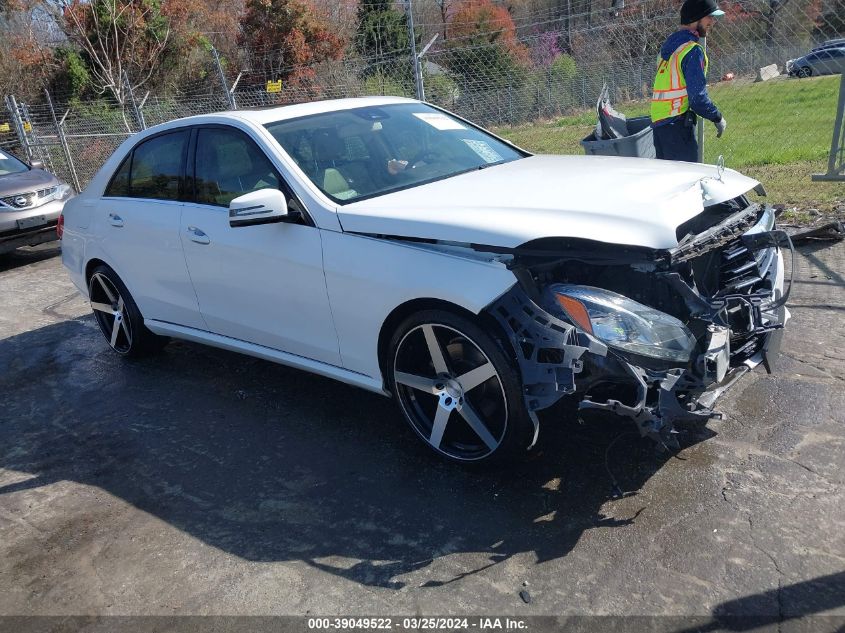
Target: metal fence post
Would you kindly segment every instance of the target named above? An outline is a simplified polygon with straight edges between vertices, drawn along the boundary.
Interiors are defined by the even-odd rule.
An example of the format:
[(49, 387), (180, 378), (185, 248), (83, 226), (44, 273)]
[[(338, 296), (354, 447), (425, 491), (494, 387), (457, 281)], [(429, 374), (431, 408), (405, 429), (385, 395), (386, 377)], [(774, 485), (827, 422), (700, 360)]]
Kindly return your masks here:
[(123, 76), (124, 83), (137, 123), (142, 130), (147, 128), (141, 109), (137, 105), (131, 83), (125, 70), (124, 69)]
[(832, 140), (828, 161), (828, 169), (826, 174), (816, 174), (812, 175), (812, 181), (845, 181), (845, 74), (843, 74), (840, 80), (840, 85), (839, 96)]
[(419, 57), (417, 55), (416, 49), (415, 34), (413, 18), (413, 10), (411, 0), (407, 0), (406, 4), (408, 19), (409, 34), (415, 81), (417, 99), (421, 101), (425, 100), (423, 81)]
[[(38, 152), (38, 157), (51, 171), (55, 171), (53, 164), (51, 153), (46, 148), (44, 143), (35, 142), (37, 139), (27, 103), (21, 103), (19, 107), (22, 114), (24, 136), (30, 149), (37, 148)], [(29, 131), (26, 130), (26, 125), (29, 125)], [(33, 156), (36, 154), (31, 152)]]
[(53, 103), (49, 92), (45, 87), (44, 91), (51, 114), (54, 125), (56, 129), (59, 140), (64, 153), (67, 165), (72, 179), (72, 183), (77, 193), (81, 191), (81, 187), (72, 156), (64, 131), (63, 122), (64, 124), (64, 116), (61, 123), (57, 119)]
[(6, 106), (12, 118), (18, 140), (26, 156), (28, 162), (32, 162), (34, 157), (25, 132), (24, 126), (24, 122), (21, 117), (20, 109), (14, 96), (9, 94), (6, 98)]
[(232, 110), (236, 110), (237, 106), (233, 92), (234, 88), (230, 90), (225, 76), (220, 58), (218, 52), (215, 47), (212, 46), (211, 50), (213, 55), (223, 89), (224, 89), (229, 106)]

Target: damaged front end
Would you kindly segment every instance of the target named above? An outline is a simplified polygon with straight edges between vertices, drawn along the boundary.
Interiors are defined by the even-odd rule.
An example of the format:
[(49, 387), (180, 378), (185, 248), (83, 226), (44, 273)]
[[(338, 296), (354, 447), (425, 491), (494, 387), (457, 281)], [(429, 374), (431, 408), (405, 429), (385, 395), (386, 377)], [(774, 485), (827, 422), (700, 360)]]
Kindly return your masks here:
[(769, 358), (777, 352), (789, 313), (785, 306), (792, 280), (785, 280), (784, 251), (793, 251), (789, 237), (775, 229), (775, 211), (740, 197), (711, 207), (677, 229), (678, 247), (668, 250), (614, 245), (581, 239), (545, 238), (512, 250), (511, 268), (520, 282), (487, 309), (508, 333), (522, 373), (525, 402), (535, 424), (535, 439), (539, 425), (537, 413), (569, 395), (577, 400), (579, 410), (605, 410), (633, 420), (640, 433), (669, 448), (678, 447), (674, 435), (677, 427), (703, 422), (717, 414), (712, 409), (717, 398), (745, 372), (762, 362), (769, 370)]

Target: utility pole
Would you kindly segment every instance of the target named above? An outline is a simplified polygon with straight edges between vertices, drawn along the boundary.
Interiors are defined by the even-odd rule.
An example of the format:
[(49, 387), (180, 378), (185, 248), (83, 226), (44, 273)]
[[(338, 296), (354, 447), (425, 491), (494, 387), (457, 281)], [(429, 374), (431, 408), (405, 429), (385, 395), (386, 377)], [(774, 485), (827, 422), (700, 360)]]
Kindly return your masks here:
[(408, 19), (409, 35), (412, 55), (417, 99), (421, 101), (425, 100), (423, 83), (420, 60), (416, 52), (415, 32), (414, 27), (413, 17), (412, 0), (406, 0), (406, 7)]

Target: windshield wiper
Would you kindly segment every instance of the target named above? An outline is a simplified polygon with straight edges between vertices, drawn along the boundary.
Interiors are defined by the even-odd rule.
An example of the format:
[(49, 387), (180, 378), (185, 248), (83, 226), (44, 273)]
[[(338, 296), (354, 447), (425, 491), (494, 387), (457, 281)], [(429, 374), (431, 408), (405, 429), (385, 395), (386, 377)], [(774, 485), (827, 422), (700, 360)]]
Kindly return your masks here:
[(500, 165), (506, 162), (507, 161), (502, 160), (490, 163), (485, 163), (477, 167), (477, 170), (480, 170), (488, 168), (493, 166)]
[(489, 163), (484, 163), (480, 165), (462, 170), (443, 176), (443, 178), (448, 178), (476, 171), (482, 170), (489, 167), (503, 164), (509, 161), (502, 160), (497, 162)]

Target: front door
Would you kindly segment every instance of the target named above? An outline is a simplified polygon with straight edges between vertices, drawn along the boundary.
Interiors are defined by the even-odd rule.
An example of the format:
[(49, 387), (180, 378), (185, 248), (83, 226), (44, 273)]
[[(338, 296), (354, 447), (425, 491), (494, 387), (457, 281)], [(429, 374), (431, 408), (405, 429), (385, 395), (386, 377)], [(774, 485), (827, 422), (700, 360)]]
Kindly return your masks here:
[(194, 197), (184, 204), (180, 233), (186, 260), (202, 313), (209, 330), (215, 333), (334, 365), (340, 365), (339, 345), (332, 318), (322, 264), (322, 247), (319, 229), (306, 223), (299, 224), (281, 223), (233, 228), (229, 225), (228, 204), (234, 197), (263, 188), (281, 189), (292, 207), (298, 204), (278, 173), (264, 153), (243, 131), (232, 128), (217, 126), (198, 129), (196, 135)]

